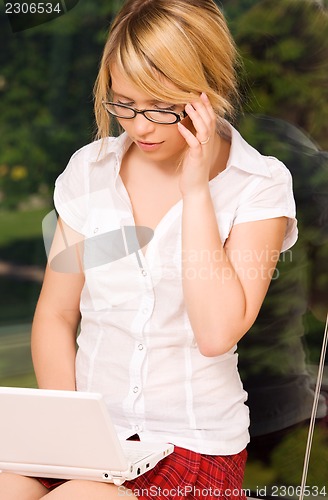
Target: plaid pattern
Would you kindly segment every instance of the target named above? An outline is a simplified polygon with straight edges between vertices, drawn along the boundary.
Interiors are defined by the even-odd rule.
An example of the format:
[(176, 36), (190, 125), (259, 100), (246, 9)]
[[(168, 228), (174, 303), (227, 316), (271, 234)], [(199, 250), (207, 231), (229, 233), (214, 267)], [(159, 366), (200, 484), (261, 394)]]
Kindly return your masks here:
[(222, 456), (203, 455), (183, 448), (175, 447), (174, 452), (156, 465), (153, 469), (134, 480), (125, 482), (124, 486), (132, 490), (139, 499), (145, 500), (151, 498), (162, 500), (210, 500), (215, 499), (228, 500), (246, 500), (246, 496), (242, 490), (242, 485), (247, 456), (246, 449), (236, 455)]
[(50, 490), (51, 490), (67, 481), (65, 480), (60, 479), (44, 478), (36, 477), (37, 480), (47, 488)]
[[(246, 449), (236, 455), (222, 456), (203, 455), (183, 448), (175, 447), (174, 452), (156, 465), (153, 469), (134, 480), (125, 482), (123, 486), (129, 489), (141, 500), (147, 500), (151, 498), (161, 500), (218, 500), (247, 500), (242, 488), (242, 484), (247, 456)], [(61, 480), (39, 478), (40, 482), (50, 490), (65, 482)]]
[(59, 486), (64, 483), (66, 483), (66, 480), (62, 479), (52, 479), (44, 477), (38, 477), (34, 478), (36, 479), (47, 488), (49, 489), (47, 490), (52, 490), (58, 486)]

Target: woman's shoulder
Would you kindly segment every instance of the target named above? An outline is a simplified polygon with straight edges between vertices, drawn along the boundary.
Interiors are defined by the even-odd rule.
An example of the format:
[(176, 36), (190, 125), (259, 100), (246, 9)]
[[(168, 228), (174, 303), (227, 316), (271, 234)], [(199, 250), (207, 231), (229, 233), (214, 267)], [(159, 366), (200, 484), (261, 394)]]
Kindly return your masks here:
[(266, 163), (272, 179), (276, 179), (278, 177), (289, 179), (291, 178), (291, 173), (287, 166), (279, 159), (273, 156), (268, 156), (262, 155), (263, 158)]
[(274, 178), (281, 175), (286, 176), (290, 175), (289, 171), (282, 161), (273, 156), (267, 156), (263, 154), (246, 140), (240, 133), (239, 131), (229, 124), (230, 128), (231, 146), (229, 161), (228, 166), (232, 166), (242, 171), (246, 174), (269, 178)]
[(114, 170), (113, 166), (118, 162), (112, 160), (116, 158), (119, 160), (124, 153), (124, 150), (126, 142), (126, 138), (123, 133), (120, 137), (108, 137), (98, 140), (96, 140), (79, 148), (70, 158), (66, 167), (56, 179), (56, 185), (62, 184), (64, 182), (66, 184), (71, 183), (72, 185), (83, 184), (86, 186), (91, 173), (101, 169), (96, 169), (93, 167), (102, 166), (101, 170), (104, 174)]
[(70, 161), (80, 161), (90, 163), (95, 163), (102, 160), (106, 156), (111, 152), (115, 153), (116, 151), (118, 154), (122, 146), (122, 137), (120, 136), (118, 137), (110, 136), (105, 138), (96, 140), (85, 145), (80, 148), (71, 156)]

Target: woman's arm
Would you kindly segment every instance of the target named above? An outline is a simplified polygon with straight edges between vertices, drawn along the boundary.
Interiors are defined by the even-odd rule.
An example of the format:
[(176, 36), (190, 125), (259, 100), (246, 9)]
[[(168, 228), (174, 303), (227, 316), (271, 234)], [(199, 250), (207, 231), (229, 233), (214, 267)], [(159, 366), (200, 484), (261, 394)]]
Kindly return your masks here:
[(217, 221), (208, 184), (213, 166), (219, 165), (226, 156), (221, 139), (217, 137), (216, 128), (217, 118), (206, 95), (202, 94), (200, 99), (184, 107), (192, 122), (193, 128), (188, 128), (181, 123), (177, 125), (189, 148), (184, 158), (180, 184), (183, 201), (182, 230), (182, 272), (184, 296), (189, 318), (201, 353), (207, 356), (216, 356), (229, 351), (251, 327), (256, 318), (266, 293), (279, 256), (286, 228), (287, 218), (281, 217), (253, 222), (241, 223), (234, 226), (224, 247), (220, 238)]
[[(33, 362), (39, 388), (75, 390), (75, 372), (76, 338), (80, 317), (79, 304), (81, 291), (84, 283), (84, 276), (82, 271), (73, 273), (54, 271), (48, 263), (46, 270), (43, 285), (36, 309), (32, 327), (32, 338), (31, 345)], [(53, 258), (69, 246), (75, 245), (76, 255), (75, 270), (79, 267), (78, 244), (82, 242), (82, 237), (59, 220), (49, 258), (50, 265)]]
[(239, 224), (234, 226), (224, 248), (221, 242), (214, 210), (209, 190), (205, 190), (185, 197), (183, 205), (182, 234), (182, 266), (184, 295), (189, 318), (201, 353), (207, 356), (215, 356), (229, 351), (251, 327), (257, 316), (271, 280), (280, 252), (286, 227), (286, 217)]

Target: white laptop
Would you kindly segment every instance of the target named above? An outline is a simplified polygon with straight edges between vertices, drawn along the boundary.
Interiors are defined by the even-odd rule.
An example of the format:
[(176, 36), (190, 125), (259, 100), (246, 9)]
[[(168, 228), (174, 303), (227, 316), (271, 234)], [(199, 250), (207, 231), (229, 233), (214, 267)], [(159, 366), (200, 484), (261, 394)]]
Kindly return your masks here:
[(120, 485), (126, 480), (133, 479), (154, 467), (162, 459), (173, 452), (174, 445), (162, 443), (146, 443), (138, 441), (120, 441), (101, 395), (96, 393), (18, 388), (0, 387), (0, 471), (8, 471), (28, 476), (69, 479), (86, 479), (113, 483)]

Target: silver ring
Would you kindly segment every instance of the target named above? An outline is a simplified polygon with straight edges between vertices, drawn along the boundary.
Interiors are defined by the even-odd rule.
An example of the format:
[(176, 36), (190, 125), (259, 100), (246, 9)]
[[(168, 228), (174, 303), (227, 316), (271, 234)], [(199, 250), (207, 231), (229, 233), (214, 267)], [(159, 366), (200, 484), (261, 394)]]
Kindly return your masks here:
[(210, 135), (205, 141), (200, 141), (200, 144), (203, 145), (204, 145), (208, 143), (210, 139)]

